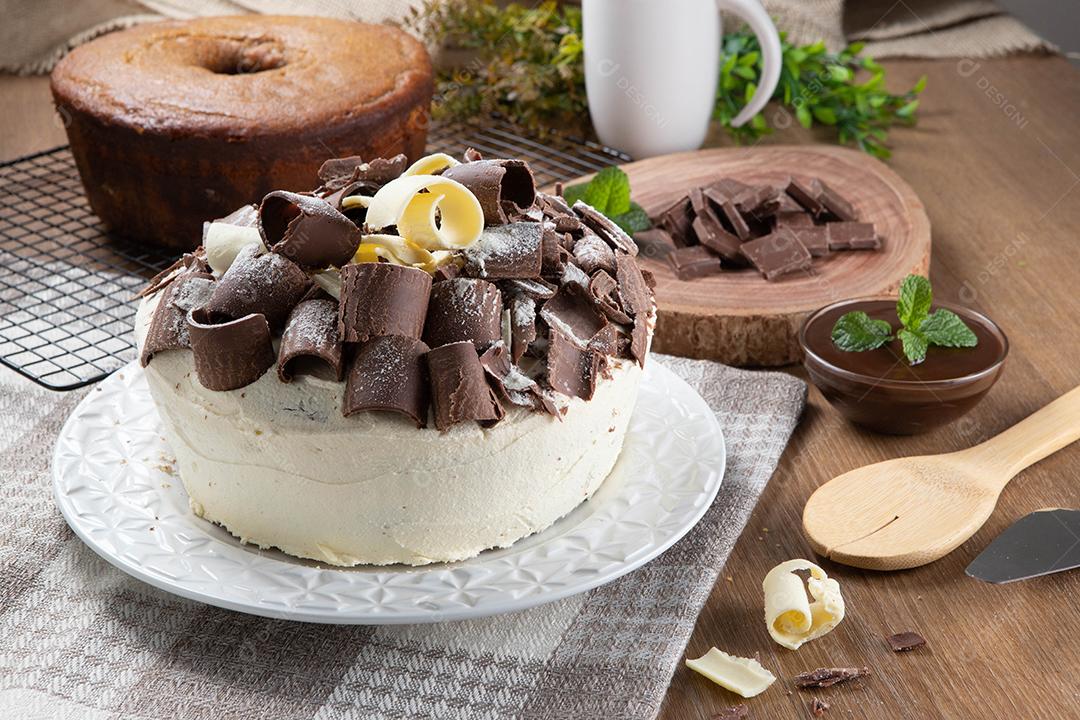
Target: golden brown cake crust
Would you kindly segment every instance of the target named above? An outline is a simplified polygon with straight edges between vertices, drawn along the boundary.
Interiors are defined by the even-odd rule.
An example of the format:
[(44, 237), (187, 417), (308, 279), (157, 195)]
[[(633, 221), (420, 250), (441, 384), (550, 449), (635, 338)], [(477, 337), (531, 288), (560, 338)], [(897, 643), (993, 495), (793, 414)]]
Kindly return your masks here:
[(93, 209), (107, 225), (124, 234), (180, 248), (197, 245), (202, 221), (218, 217), (277, 188), (315, 186), (318, 166), (327, 156), (384, 156), (403, 152), (413, 158), (423, 152), (432, 86), (431, 62), (421, 43), (396, 28), (323, 18), (247, 15), (155, 23), (109, 34), (75, 49), (58, 64), (51, 77), (54, 97), (68, 123), (69, 139)]

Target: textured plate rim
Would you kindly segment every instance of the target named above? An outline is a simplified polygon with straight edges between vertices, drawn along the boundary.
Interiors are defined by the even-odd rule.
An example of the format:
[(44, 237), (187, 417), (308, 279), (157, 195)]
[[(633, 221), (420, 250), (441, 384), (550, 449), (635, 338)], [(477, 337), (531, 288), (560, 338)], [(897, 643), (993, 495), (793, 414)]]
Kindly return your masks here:
[[(719, 422), (700, 394), (685, 381), (662, 364), (650, 361), (643, 383), (660, 381), (648, 373), (659, 373), (665, 382), (679, 386), (698, 407), (698, 412), (711, 427), (709, 442), (715, 443), (719, 466), (710, 468), (694, 511), (681, 525), (662, 540), (631, 559), (572, 585), (509, 599), (499, 605), (436, 610), (416, 607), (416, 611), (385, 614), (356, 612), (347, 614), (335, 609), (294, 608), (283, 610), (235, 600), (204, 591), (149, 570), (129, 556), (106, 549), (84, 527), (64, 488), (60, 468), (62, 441), (73, 430), (86, 406), (94, 403), (97, 388), (80, 401), (63, 425), (54, 448), (51, 461), (54, 499), (68, 525), (79, 539), (107, 562), (131, 576), (158, 589), (183, 598), (242, 613), (275, 619), (326, 624), (374, 625), (430, 623), (480, 618), (524, 610), (583, 593), (613, 581), (650, 562), (671, 547), (695, 527), (715, 501), (726, 471), (727, 447)], [(97, 386), (120, 382), (125, 373), (143, 372), (134, 360)], [(435, 564), (401, 571), (411, 573), (446, 570), (447, 564)], [(453, 564), (454, 568), (468, 569), (472, 562), (477, 570), (484, 566), (475, 558)], [(307, 568), (316, 573), (350, 572), (329, 567)], [(547, 530), (530, 537), (542, 538)], [(202, 521), (192, 521), (193, 528)]]

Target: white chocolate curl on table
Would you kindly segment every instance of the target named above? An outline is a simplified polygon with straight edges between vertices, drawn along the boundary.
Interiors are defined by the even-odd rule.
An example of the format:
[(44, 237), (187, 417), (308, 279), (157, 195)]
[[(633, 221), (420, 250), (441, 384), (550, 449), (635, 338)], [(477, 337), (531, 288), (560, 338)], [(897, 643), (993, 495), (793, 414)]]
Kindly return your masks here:
[(368, 227), (376, 233), (385, 228), (396, 226), (398, 235), (418, 247), (428, 251), (443, 250), (457, 250), (467, 248), (478, 240), (484, 228), (484, 217), (479, 201), (465, 186), (453, 180), (433, 175), (400, 176), (386, 184), (370, 199), (365, 220)]
[(753, 697), (764, 691), (776, 680), (775, 676), (753, 659), (733, 656), (713, 647), (703, 657), (696, 659), (686, 659), (686, 666), (715, 683), (745, 698)]
[(453, 167), (460, 164), (458, 160), (447, 154), (443, 153), (434, 153), (421, 158), (404, 171), (403, 176), (426, 175), (432, 175), (441, 171), (449, 167)]
[[(820, 637), (831, 631), (844, 617), (845, 607), (838, 582), (829, 578), (823, 569), (807, 560), (797, 559), (782, 563), (771, 570), (766, 576), (762, 583), (765, 596), (765, 618), (770, 635), (781, 646), (795, 650), (806, 642)], [(808, 569), (810, 576), (804, 585), (803, 579), (795, 572)]]

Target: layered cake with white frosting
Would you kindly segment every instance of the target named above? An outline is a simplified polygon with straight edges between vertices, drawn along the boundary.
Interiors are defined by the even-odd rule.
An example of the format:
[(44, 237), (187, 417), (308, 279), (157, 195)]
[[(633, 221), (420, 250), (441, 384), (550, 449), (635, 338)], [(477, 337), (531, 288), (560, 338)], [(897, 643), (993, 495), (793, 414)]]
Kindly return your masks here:
[(486, 160), (470, 150), (462, 162), (439, 153), (408, 166), (404, 156), (363, 162), (358, 157), (329, 160), (320, 171), (321, 187), (311, 192), (278, 191), (206, 227), (202, 245), (148, 285), (135, 324), (140, 358), (194, 513), (250, 543), (334, 565), (406, 563), (412, 565), (464, 559), (542, 530), (589, 498), (607, 477), (619, 454), (635, 402), (655, 315), (650, 276), (636, 264), (636, 245), (615, 223), (588, 206), (536, 191), (528, 165), (518, 160)]

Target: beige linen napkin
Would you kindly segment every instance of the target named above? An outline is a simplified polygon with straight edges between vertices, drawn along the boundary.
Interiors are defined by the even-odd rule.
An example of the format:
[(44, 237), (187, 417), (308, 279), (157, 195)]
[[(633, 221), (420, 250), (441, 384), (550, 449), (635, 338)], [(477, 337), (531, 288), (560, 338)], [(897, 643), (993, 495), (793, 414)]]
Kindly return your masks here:
[(479, 620), (430, 625), (365, 627), (316, 625), (265, 619), (223, 610), (174, 597), (135, 580), (100, 559), (71, 533), (52, 501), (49, 460), (60, 427), (77, 402), (92, 390), (52, 394), (0, 367), (0, 717), (109, 720), (258, 718), (300, 720), (419, 718), (460, 720), (522, 718), (650, 718), (655, 716), (705, 600), (781, 454), (805, 404), (805, 383), (785, 373), (740, 371), (714, 363), (653, 354), (649, 362), (662, 362), (697, 389), (716, 413), (728, 446), (727, 471), (717, 499), (700, 523), (679, 543), (638, 571), (590, 592), (523, 612)]

